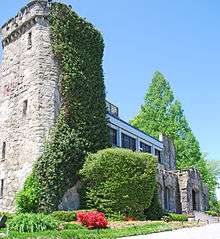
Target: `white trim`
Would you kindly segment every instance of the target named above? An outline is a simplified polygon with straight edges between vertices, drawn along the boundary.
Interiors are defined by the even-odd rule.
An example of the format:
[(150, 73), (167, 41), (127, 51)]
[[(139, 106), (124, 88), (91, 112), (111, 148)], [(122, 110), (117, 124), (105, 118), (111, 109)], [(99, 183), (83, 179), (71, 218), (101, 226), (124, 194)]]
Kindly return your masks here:
[[(135, 128), (119, 119), (116, 118), (110, 115), (108, 115), (108, 121), (109, 119), (108, 125), (113, 128), (118, 130), (118, 133), (120, 128), (122, 134), (123, 133), (124, 133), (129, 136), (136, 139), (136, 141), (141, 141), (149, 145), (153, 148), (155, 148), (161, 151), (163, 148), (163, 143)], [(137, 149), (139, 148), (138, 146)]]

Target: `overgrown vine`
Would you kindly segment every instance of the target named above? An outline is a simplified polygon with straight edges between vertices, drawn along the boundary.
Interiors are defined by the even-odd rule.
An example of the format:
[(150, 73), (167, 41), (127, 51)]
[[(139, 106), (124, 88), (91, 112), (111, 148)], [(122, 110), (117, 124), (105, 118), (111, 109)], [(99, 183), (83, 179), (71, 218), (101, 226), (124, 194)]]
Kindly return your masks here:
[(102, 35), (89, 23), (72, 11), (70, 7), (60, 3), (53, 3), (50, 14), (51, 34), (52, 44), (55, 56), (58, 60), (61, 71), (60, 90), (62, 101), (62, 105), (56, 125), (51, 131), (50, 135), (45, 145), (43, 153), (34, 166), (32, 174), (27, 179), (23, 189), (17, 196), (16, 202), (19, 210), (25, 212), (34, 212), (41, 211), (50, 212), (56, 210), (64, 193), (75, 184), (78, 179), (78, 172), (82, 165), (87, 152), (95, 152), (108, 146), (108, 132), (106, 115), (105, 94), (105, 90), (102, 67), (102, 61), (104, 46)]

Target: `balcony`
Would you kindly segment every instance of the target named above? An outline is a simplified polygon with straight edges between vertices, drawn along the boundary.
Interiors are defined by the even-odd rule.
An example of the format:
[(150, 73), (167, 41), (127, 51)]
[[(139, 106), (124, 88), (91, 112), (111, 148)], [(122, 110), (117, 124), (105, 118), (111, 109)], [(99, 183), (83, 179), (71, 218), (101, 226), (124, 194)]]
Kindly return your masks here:
[(106, 100), (106, 104), (108, 113), (116, 117), (119, 117), (119, 111), (118, 107), (107, 101)]

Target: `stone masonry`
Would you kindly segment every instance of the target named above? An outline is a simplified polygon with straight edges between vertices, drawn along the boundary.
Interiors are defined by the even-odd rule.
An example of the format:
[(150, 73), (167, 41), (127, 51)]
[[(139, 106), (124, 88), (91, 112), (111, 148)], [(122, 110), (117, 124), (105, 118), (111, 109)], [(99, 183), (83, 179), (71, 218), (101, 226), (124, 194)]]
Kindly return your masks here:
[(21, 188), (26, 177), (30, 173), (33, 164), (41, 153), (45, 137), (52, 126), (58, 114), (60, 102), (58, 83), (59, 76), (57, 63), (53, 55), (50, 37), (50, 28), (48, 20), (49, 7), (47, 1), (31, 1), (13, 18), (8, 21), (1, 29), (2, 36), (3, 54), (3, 61), (0, 67), (0, 152), (3, 152), (0, 156), (0, 178), (4, 196), (0, 198), (0, 211), (14, 211), (14, 201), (15, 193)]
[(164, 210), (179, 213), (191, 213), (194, 211), (203, 211), (207, 210), (208, 206), (208, 191), (207, 186), (203, 183), (200, 175), (197, 169), (180, 170), (182, 171), (176, 170), (176, 158), (175, 147), (171, 140), (167, 137), (161, 134), (160, 139), (163, 143), (164, 147), (163, 152), (163, 163), (158, 165), (157, 181), (158, 183), (158, 194), (160, 203)]

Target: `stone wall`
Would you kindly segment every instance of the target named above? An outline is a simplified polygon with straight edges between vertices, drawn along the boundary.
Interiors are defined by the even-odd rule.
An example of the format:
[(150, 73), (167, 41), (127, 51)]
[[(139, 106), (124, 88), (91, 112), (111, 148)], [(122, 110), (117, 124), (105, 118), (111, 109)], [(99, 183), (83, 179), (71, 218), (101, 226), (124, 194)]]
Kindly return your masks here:
[(0, 211), (8, 210), (13, 212), (14, 208), (14, 197), (16, 192), (21, 188), (26, 177), (30, 173), (33, 164), (38, 158), (42, 151), (45, 137), (57, 118), (60, 104), (60, 99), (58, 85), (59, 75), (57, 63), (53, 55), (50, 37), (50, 28), (48, 20), (49, 9), (46, 1), (32, 1), (17, 14), (17, 16), (4, 25), (2, 29), (2, 40), (4, 49), (3, 56), (3, 61), (0, 67), (0, 149), (2, 153), (3, 142), (6, 142), (6, 149), (5, 160), (1, 156), (0, 167), (0, 179), (4, 180), (3, 198), (0, 199)]
[(190, 213), (194, 211), (203, 211), (207, 210), (208, 206), (208, 191), (207, 186), (203, 184), (200, 174), (197, 169), (188, 169), (190, 170), (185, 170), (177, 172), (179, 182), (179, 186), (181, 199), (182, 208), (182, 212), (186, 213)]
[(160, 136), (160, 141), (163, 142), (163, 150), (162, 152), (163, 164), (166, 170), (175, 170), (176, 168), (176, 151), (175, 146), (171, 139), (170, 139), (166, 136), (162, 134)]
[[(157, 181), (158, 185), (158, 191), (159, 201), (163, 209), (167, 211), (170, 211), (178, 213), (181, 212), (180, 197), (179, 189), (178, 184), (178, 177), (175, 172), (176, 171), (167, 171), (163, 165), (158, 165)], [(168, 192), (169, 194), (169, 201), (166, 200), (167, 197), (168, 199)]]

